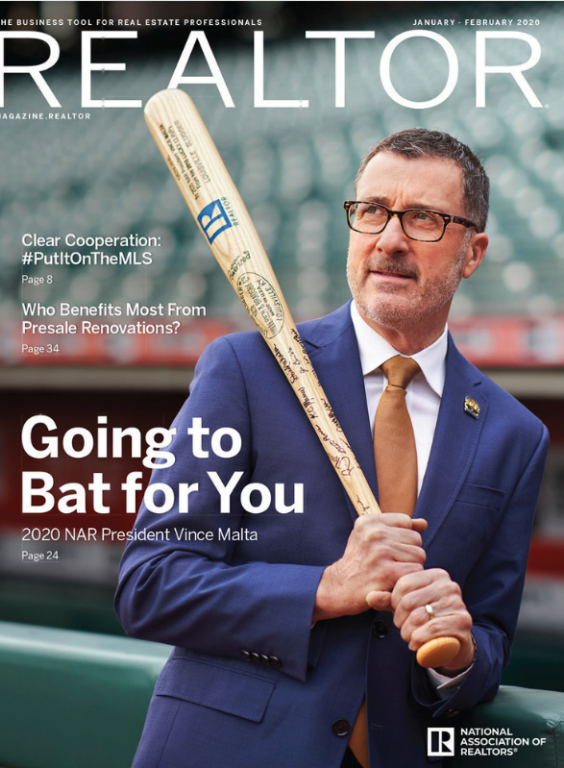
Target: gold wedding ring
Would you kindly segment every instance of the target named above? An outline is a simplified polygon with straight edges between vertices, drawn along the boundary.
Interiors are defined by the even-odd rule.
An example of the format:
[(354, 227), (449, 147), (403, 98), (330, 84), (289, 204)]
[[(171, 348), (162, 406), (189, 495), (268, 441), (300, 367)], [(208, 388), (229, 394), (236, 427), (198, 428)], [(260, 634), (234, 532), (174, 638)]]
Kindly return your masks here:
[(424, 606), (429, 618), (430, 619), (436, 618), (435, 617), (435, 613), (431, 605), (427, 604)]

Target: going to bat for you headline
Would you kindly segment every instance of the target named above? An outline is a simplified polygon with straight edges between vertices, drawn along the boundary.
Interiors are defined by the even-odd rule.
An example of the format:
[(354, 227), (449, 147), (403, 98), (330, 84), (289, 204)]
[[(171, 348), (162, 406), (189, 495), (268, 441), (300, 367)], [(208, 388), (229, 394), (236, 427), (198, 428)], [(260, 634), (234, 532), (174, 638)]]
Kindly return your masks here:
[[(107, 416), (97, 416), (98, 427), (94, 432), (82, 427), (74, 427), (59, 435), (57, 423), (49, 416), (42, 414), (28, 418), (22, 428), (22, 449), (32, 459), (57, 459), (62, 453), (74, 459), (83, 459), (93, 456), (100, 458), (123, 458), (125, 449), (131, 458), (141, 458), (144, 451), (143, 466), (157, 470), (175, 465), (176, 455), (167, 449), (177, 434), (177, 428), (154, 427), (143, 435), (137, 427), (107, 427)], [(22, 476), (22, 513), (27, 514), (40, 514), (56, 510), (64, 514), (85, 513), (90, 505), (94, 512), (109, 515), (110, 509), (104, 495), (112, 490), (110, 482), (105, 482), (103, 473), (93, 473), (90, 483), (68, 482), (54, 489), (54, 477), (47, 471), (23, 471)], [(232, 497), (248, 513), (259, 514), (268, 510), (283, 514), (304, 512), (304, 483), (295, 483), (289, 488), (283, 483), (276, 483), (273, 490), (261, 483), (240, 484), (244, 471), (234, 471), (226, 480), (213, 470), (206, 474), (217, 493), (220, 514), (231, 513)], [(189, 449), (194, 459), (209, 459), (211, 454), (221, 459), (232, 459), (240, 453), (242, 446), (241, 436), (236, 429), (228, 427), (220, 428), (212, 432), (204, 426), (201, 418), (194, 418), (186, 433), (190, 439), (183, 446), (183, 452)], [(199, 490), (199, 483), (179, 482), (176, 488), (161, 482), (150, 482), (142, 496), (148, 510), (156, 514), (168, 513), (174, 506), (179, 513), (189, 513), (190, 500)], [(135, 514), (139, 505), (139, 493), (143, 490), (142, 471), (129, 472), (120, 489), (125, 493), (126, 513)]]

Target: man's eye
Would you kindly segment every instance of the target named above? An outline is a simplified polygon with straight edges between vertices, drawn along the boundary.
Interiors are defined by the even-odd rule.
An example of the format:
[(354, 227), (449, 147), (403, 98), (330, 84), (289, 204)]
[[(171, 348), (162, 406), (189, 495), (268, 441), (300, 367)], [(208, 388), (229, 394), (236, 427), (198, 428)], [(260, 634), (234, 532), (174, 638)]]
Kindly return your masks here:
[(424, 211), (418, 211), (414, 213), (414, 219), (418, 220), (419, 221), (428, 221), (432, 219), (432, 217), (428, 212)]

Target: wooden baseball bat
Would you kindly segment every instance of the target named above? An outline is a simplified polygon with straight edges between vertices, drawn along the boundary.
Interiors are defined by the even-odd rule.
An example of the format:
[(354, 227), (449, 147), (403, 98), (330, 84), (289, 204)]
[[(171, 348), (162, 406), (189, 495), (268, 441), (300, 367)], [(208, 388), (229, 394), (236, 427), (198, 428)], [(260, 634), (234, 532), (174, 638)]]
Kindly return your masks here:
[[(145, 108), (146, 122), (192, 214), (196, 220), (216, 259), (273, 353), (306, 413), (358, 514), (381, 512), (365, 477), (323, 391), (294, 323), (271, 265), (246, 208), (193, 101), (184, 91), (170, 89), (158, 93), (149, 100)], [(461, 645), (456, 638), (443, 637), (431, 640), (417, 651), (417, 662), (424, 667), (437, 667), (449, 663), (458, 653)]]

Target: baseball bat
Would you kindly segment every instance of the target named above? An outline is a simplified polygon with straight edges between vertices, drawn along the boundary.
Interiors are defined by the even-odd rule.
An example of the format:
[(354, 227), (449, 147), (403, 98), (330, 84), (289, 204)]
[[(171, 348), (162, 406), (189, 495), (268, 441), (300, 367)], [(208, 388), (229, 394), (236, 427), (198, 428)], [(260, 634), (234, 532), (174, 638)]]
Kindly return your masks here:
[[(181, 90), (168, 89), (155, 94), (145, 106), (145, 120), (193, 216), (197, 222), (216, 259), (273, 353), (306, 413), (358, 514), (381, 511), (316, 375), (294, 323), (267, 255), (240, 195), (207, 129), (190, 97)], [(417, 651), (417, 662), (424, 667), (437, 667), (447, 664), (459, 653), (460, 643), (456, 638), (444, 637), (429, 641)]]

